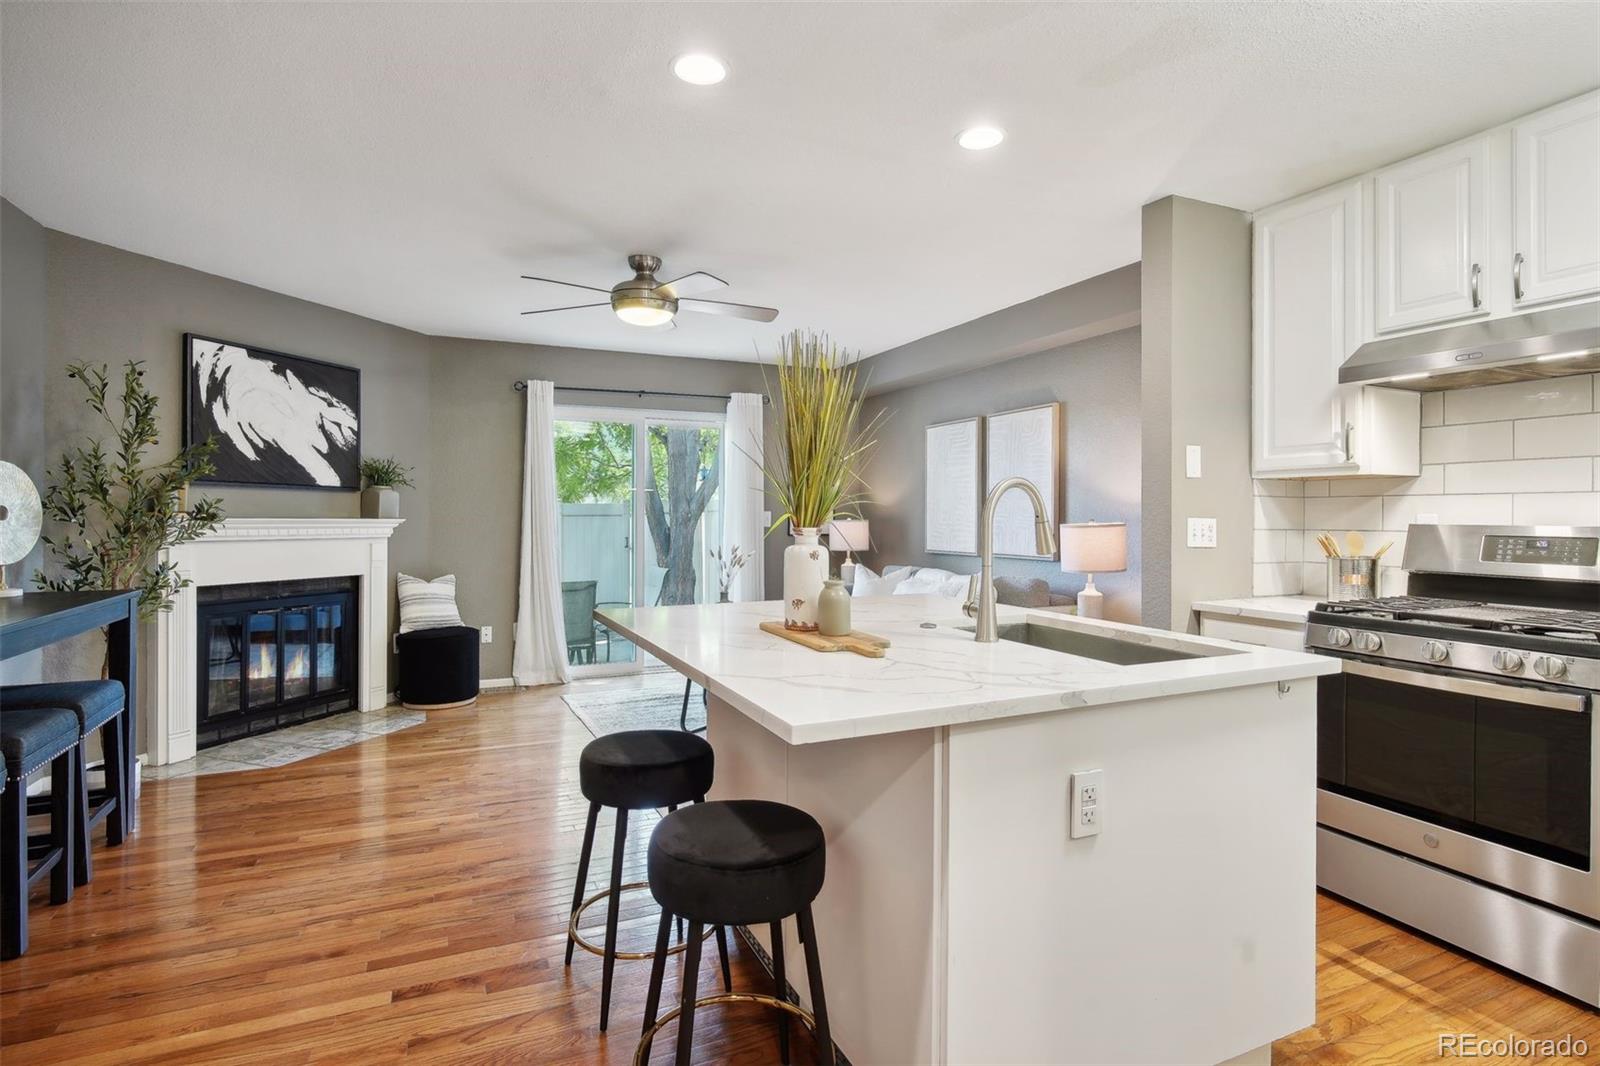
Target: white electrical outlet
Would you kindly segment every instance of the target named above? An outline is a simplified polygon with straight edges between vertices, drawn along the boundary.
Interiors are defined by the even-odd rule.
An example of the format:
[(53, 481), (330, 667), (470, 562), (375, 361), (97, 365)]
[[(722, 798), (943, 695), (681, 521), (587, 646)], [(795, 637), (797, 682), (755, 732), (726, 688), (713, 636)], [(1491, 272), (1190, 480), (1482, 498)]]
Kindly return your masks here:
[(1105, 804), (1103, 771), (1098, 770), (1071, 772), (1069, 779), (1070, 796), (1069, 807), (1069, 837), (1073, 839), (1101, 834)]
[(493, 631), (492, 626), (484, 626), (480, 628), (480, 643), (485, 645), (493, 643)]
[(1186, 445), (1186, 477), (1190, 479), (1197, 479), (1202, 477), (1202, 448), (1198, 445)]
[(1217, 548), (1217, 520), (1213, 518), (1196, 518), (1192, 517), (1187, 519), (1187, 546), (1191, 548)]

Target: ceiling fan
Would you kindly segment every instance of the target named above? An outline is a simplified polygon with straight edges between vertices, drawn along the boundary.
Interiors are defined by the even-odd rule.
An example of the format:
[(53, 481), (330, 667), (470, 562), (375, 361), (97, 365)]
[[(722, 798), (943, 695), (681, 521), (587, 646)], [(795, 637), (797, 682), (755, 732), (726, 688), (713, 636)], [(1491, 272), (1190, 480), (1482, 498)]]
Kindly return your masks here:
[(660, 257), (647, 254), (631, 254), (627, 261), (635, 275), (609, 289), (523, 274), (524, 279), (550, 283), (607, 294), (608, 301), (526, 311), (520, 314), (529, 315), (603, 306), (609, 306), (623, 322), (640, 327), (675, 328), (674, 317), (679, 310), (738, 317), (763, 322), (772, 322), (778, 315), (777, 309), (694, 297), (727, 286), (726, 281), (704, 272), (694, 272), (667, 282), (658, 282), (655, 276), (661, 265)]

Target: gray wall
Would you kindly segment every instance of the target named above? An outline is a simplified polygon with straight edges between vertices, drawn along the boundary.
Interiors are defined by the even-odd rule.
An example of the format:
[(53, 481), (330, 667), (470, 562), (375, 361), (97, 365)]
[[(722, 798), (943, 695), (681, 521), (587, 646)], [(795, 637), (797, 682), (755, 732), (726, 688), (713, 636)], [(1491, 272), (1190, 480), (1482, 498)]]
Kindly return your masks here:
[[(465, 618), (473, 624), (494, 626), (494, 643), (482, 649), (482, 677), (510, 677), (512, 625), (515, 617), (520, 529), (519, 517), (526, 404), (523, 395), (512, 390), (514, 381), (535, 377), (564, 385), (715, 393), (764, 391), (759, 365), (459, 339), (435, 338), (430, 391), (430, 431), (435, 469), (448, 472), (425, 492), (434, 540), (432, 571), (457, 573), (459, 602)], [(557, 392), (557, 403), (614, 407), (726, 412), (726, 401)], [(774, 575), (782, 544), (769, 537), (768, 580)]]
[[(0, 200), (0, 364), (5, 378), (0, 393), (0, 458), (20, 466), (37, 485), (42, 484), (46, 460), (43, 412), (44, 385), (47, 365), (46, 230), (6, 200)], [(15, 683), (39, 679), (39, 655), (34, 653), (0, 664), (0, 681)], [(32, 588), (31, 576), (44, 556), (40, 546), (25, 559), (7, 568), (8, 581), (15, 587)]]
[[(1144, 207), (1142, 235), (1142, 348), (1141, 371), (1144, 529), (1143, 621), (1152, 627), (1192, 630), (1191, 603), (1207, 598), (1247, 595), (1251, 587), (1253, 505), (1250, 466), (1251, 253), (1249, 216), (1233, 209), (1170, 196)], [(1218, 546), (1212, 550), (1186, 548), (1188, 516), (1218, 519)], [(1185, 447), (1193, 443), (1203, 447), (1202, 478), (1185, 477)]]
[[(1097, 576), (1096, 583), (1106, 597), (1106, 617), (1132, 622), (1140, 618), (1140, 329), (1131, 328), (914, 386), (871, 395), (867, 403), (868, 417), (881, 409), (890, 413), (865, 476), (872, 502), (866, 509), (875, 550), (864, 558), (875, 570), (894, 563), (935, 566), (960, 572), (975, 572), (977, 558), (924, 552), (925, 427), (933, 423), (1055, 401), (1062, 402), (1064, 415), (1065, 521), (1126, 520), (1129, 525), (1129, 567), (1126, 573)], [(999, 558), (995, 562), (997, 575), (1046, 579), (1057, 593), (1074, 594), (1083, 586), (1082, 576), (1062, 573), (1057, 562)]]

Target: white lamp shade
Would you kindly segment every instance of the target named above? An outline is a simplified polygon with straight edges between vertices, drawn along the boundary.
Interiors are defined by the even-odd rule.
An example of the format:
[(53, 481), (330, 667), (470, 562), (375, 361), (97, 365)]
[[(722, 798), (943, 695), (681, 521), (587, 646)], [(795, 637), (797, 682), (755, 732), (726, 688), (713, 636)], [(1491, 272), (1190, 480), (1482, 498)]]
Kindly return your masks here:
[(1062, 571), (1088, 574), (1120, 572), (1126, 570), (1126, 524), (1122, 522), (1106, 523), (1091, 522), (1061, 525), (1059, 542)]
[(868, 521), (860, 519), (839, 519), (829, 523), (826, 529), (829, 550), (836, 552), (863, 552), (869, 550)]

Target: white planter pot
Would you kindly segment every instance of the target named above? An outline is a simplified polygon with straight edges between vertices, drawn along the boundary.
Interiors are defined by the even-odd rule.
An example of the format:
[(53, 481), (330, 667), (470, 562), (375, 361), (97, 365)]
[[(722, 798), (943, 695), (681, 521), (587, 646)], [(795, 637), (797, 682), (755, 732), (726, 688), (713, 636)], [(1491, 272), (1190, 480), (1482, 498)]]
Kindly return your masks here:
[(785, 627), (793, 630), (814, 631), (818, 629), (817, 606), (829, 569), (828, 552), (819, 544), (819, 530), (796, 527), (794, 537), (795, 543), (784, 550), (783, 595)]
[(361, 517), (369, 519), (378, 518), (399, 518), (398, 492), (395, 488), (384, 486), (373, 486), (361, 491)]

